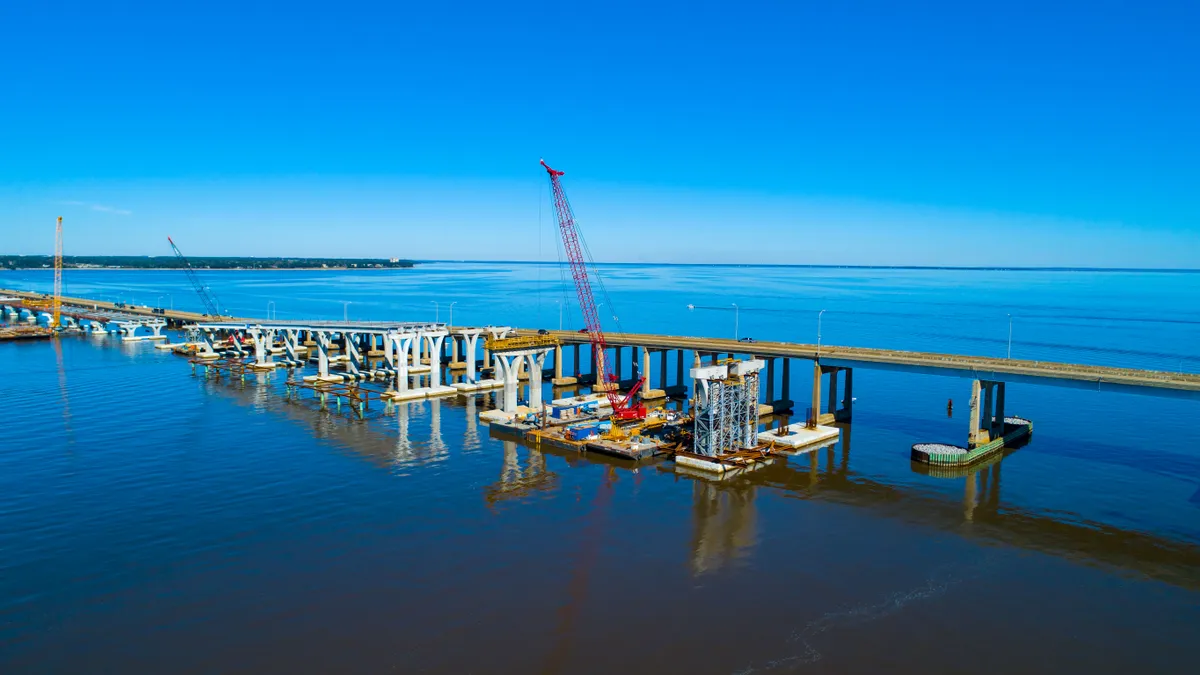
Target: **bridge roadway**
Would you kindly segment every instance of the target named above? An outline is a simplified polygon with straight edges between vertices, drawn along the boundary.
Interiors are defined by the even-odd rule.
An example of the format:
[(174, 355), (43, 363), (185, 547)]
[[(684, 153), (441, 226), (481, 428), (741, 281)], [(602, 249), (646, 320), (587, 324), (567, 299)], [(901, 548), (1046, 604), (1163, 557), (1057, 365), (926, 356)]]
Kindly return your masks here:
[[(1109, 391), (1122, 391), (1168, 397), (1200, 399), (1200, 375), (1190, 374), (1042, 361), (823, 345), (765, 341), (747, 342), (721, 338), (622, 333), (605, 335), (609, 347), (649, 348), (653, 350), (680, 349), (709, 354), (752, 354), (757, 357), (797, 358), (820, 362), (822, 366), (840, 368), (869, 368), (1013, 383), (1019, 382)], [(552, 330), (549, 333), (565, 344), (589, 344), (587, 333)], [(517, 335), (534, 334), (532, 330), (516, 330)]]
[[(1041, 384), (1104, 391), (1116, 391), (1177, 398), (1200, 399), (1200, 375), (1194, 374), (1041, 361), (853, 347), (768, 341), (746, 342), (723, 338), (624, 333), (606, 334), (609, 347), (627, 347), (654, 350), (686, 350), (707, 354), (752, 354), (759, 357), (796, 358), (819, 362), (823, 368), (840, 369), (868, 368), (957, 377), (982, 381)], [(63, 297), (63, 311), (71, 314), (98, 310), (115, 311), (127, 315), (163, 318), (176, 325), (209, 321), (215, 318), (192, 312), (169, 310), (157, 313), (148, 307), (118, 306), (114, 303), (83, 298)], [(583, 345), (589, 342), (587, 334), (573, 331), (549, 330), (565, 345)], [(351, 330), (394, 324), (387, 322), (322, 322), (323, 327), (343, 326)], [(46, 294), (0, 288), (0, 294), (26, 299), (46, 299)], [(227, 323), (263, 323), (261, 319), (225, 317), (220, 320)], [(532, 335), (537, 331), (520, 329), (514, 335)]]
[[(98, 310), (119, 313), (124, 316), (165, 319), (172, 325), (181, 325), (185, 323), (210, 320), (214, 318), (198, 313), (179, 310), (165, 309), (160, 313), (153, 308), (142, 306), (134, 306), (124, 302), (122, 307), (112, 302), (63, 296), (61, 312), (70, 316), (80, 316), (84, 318)], [(10, 296), (22, 300), (48, 300), (52, 297), (47, 294), (8, 289), (0, 289), (0, 295)], [(239, 320), (226, 317), (222, 320)]]

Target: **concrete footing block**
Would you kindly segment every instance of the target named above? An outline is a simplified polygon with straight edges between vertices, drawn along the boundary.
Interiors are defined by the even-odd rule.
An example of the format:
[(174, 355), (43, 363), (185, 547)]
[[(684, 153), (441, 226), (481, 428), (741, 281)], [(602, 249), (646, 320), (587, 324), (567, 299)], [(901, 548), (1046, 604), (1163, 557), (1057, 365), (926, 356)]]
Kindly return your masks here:
[(829, 444), (838, 440), (840, 436), (840, 428), (819, 425), (814, 429), (808, 429), (803, 422), (789, 425), (781, 431), (771, 430), (759, 433), (760, 442), (773, 444), (776, 449), (786, 452), (791, 451), (806, 452)]
[(409, 389), (411, 390), (397, 391), (392, 391), (382, 394), (382, 397), (390, 399), (393, 401), (403, 401), (421, 399), (425, 398), (425, 395), (423, 391), (419, 389)]
[(577, 384), (577, 378), (569, 376), (565, 377), (557, 378), (552, 378), (551, 382), (553, 386), (568, 386)]
[(464, 382), (451, 385), (457, 390), (466, 392), (483, 391), (502, 388), (504, 384), (498, 380), (490, 379), (482, 379), (475, 383), (468, 383)]
[(440, 386), (436, 387), (424, 387), (411, 389), (403, 391), (397, 391), (387, 392), (382, 395), (395, 401), (410, 400), (426, 398), (434, 398), (438, 397), (458, 394), (459, 390), (453, 387), (445, 386)]

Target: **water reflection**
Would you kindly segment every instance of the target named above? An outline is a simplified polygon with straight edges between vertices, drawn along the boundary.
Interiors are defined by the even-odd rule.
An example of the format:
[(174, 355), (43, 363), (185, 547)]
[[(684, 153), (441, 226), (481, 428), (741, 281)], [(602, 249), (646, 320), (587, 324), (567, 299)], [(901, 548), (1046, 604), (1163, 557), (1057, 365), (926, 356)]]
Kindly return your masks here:
[(465, 405), (466, 423), (466, 429), (464, 434), (463, 447), (464, 452), (472, 452), (477, 451), (481, 448), (481, 444), (478, 432), (478, 421), (477, 400), (477, 396), (467, 396)]
[(63, 357), (61, 338), (51, 339), (55, 355), (64, 429), (69, 446), (73, 447), (75, 443), (75, 436), (72, 423), (72, 419), (66, 374)]
[(852, 469), (848, 448), (843, 444), (842, 463), (836, 463), (835, 446), (810, 452), (731, 479), (730, 483), (774, 488), (804, 499), (814, 499), (867, 509), (880, 516), (942, 530), (954, 530), (966, 536), (1043, 552), (1089, 564), (1118, 568), (1190, 588), (1200, 588), (1200, 546), (1154, 534), (1119, 528), (1069, 513), (1032, 510), (1009, 504), (1001, 508), (1001, 466), (1012, 451), (969, 469), (929, 469), (931, 475), (962, 481), (962, 500), (952, 500), (935, 487), (889, 484)]
[(504, 455), (500, 479), (484, 488), (484, 498), (489, 507), (494, 507), (500, 502), (511, 499), (524, 499), (537, 492), (551, 492), (559, 488), (559, 478), (557, 474), (547, 469), (545, 455), (539, 450), (531, 448), (527, 449), (528, 457), (523, 467), (518, 450), (518, 443), (511, 440), (502, 441)]
[(757, 516), (754, 503), (756, 486), (744, 484), (723, 484), (697, 477), (693, 481), (693, 515), (690, 564), (693, 575), (698, 576), (717, 571), (749, 556), (757, 540)]
[[(1030, 509), (1008, 504), (1001, 508), (1001, 467), (1009, 453), (969, 470), (913, 468), (933, 476), (961, 482), (961, 499), (949, 498), (939, 486), (883, 482), (877, 475), (856, 472), (851, 461), (852, 426), (843, 425), (839, 443), (768, 465), (760, 470), (714, 482), (711, 478), (686, 475), (668, 462), (658, 462), (666, 470), (693, 481), (693, 534), (689, 560), (695, 574), (708, 574), (749, 556), (759, 536), (754, 500), (760, 488), (771, 488), (801, 499), (815, 499), (869, 510), (883, 517), (1038, 551), (1082, 562), (1136, 572), (1162, 581), (1200, 589), (1200, 546), (1164, 536), (1116, 527), (1068, 513)], [(391, 466), (409, 466), (448, 460), (449, 452), (441, 433), (441, 407), (457, 408), (456, 398), (395, 405), (395, 438), (378, 419), (358, 421), (310, 406), (308, 401), (288, 403), (270, 382), (239, 383), (206, 381), (206, 389), (306, 424), (317, 439), (329, 440)], [(522, 462), (517, 439), (503, 439), (504, 461), (499, 480), (483, 489), (488, 505), (559, 488), (558, 477), (547, 468), (545, 454), (560, 456), (568, 463), (605, 463), (609, 484), (622, 471), (633, 471), (637, 465), (594, 455), (584, 457), (564, 451), (530, 449)], [(482, 447), (472, 412), (463, 432), (467, 447)], [(417, 421), (427, 417), (430, 424), (429, 441), (413, 441), (420, 431)], [(490, 405), (488, 397), (462, 403), (463, 411)]]

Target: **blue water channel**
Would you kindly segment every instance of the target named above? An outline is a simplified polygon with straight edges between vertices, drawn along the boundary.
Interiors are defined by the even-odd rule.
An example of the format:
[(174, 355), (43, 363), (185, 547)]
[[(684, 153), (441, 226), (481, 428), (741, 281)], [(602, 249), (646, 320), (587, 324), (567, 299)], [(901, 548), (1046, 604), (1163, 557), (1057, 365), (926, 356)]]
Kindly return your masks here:
[[(1190, 672), (1200, 653), (1200, 452), (1195, 443), (1200, 401), (1021, 384), (1008, 387), (1007, 409), (1036, 422), (1031, 443), (970, 475), (932, 476), (909, 463), (909, 447), (920, 441), (966, 442), (969, 380), (868, 370), (856, 371), (854, 420), (836, 446), (721, 483), (677, 472), (670, 462), (635, 464), (533, 449), (494, 437), (473, 416), (492, 396), (414, 402), (361, 420), (284, 398), (283, 373), (231, 383), (194, 377), (186, 360), (144, 342), (69, 336), (52, 342), (0, 343), (0, 388), (6, 425), (0, 437), (0, 672), (246, 672), (611, 673), (911, 672), (932, 673)], [(610, 265), (598, 298), (607, 330), (816, 342), (822, 343), (1200, 372), (1200, 273)], [(573, 329), (581, 326), (571, 286), (556, 264), (428, 263), (410, 270), (202, 272), (205, 281), (233, 315), (443, 321)], [(67, 295), (197, 310), (199, 303), (179, 271), (68, 270)], [(47, 271), (3, 271), (0, 287), (49, 291)], [(809, 365), (792, 366), (791, 397), (804, 402), (812, 379)]]

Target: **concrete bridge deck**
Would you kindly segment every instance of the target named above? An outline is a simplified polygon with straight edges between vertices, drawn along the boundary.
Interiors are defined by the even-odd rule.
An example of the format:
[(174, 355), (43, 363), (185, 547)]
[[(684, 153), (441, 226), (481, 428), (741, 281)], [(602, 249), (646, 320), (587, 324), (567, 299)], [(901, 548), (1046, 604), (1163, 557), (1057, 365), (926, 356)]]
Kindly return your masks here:
[[(153, 308), (122, 303), (122, 306), (112, 302), (63, 296), (62, 301), (62, 312), (71, 316), (93, 314), (99, 311), (116, 312), (126, 317), (139, 317), (163, 319), (174, 325), (180, 325), (184, 323), (212, 320), (216, 317), (209, 317), (200, 313), (169, 309), (158, 312)], [(33, 300), (48, 300), (52, 297), (47, 294), (8, 289), (0, 289), (0, 294), (22, 301)], [(227, 318), (221, 320), (233, 320)]]
[[(605, 334), (609, 347), (630, 347), (654, 349), (679, 349), (712, 354), (752, 354), (758, 357), (796, 358), (817, 361), (829, 367), (882, 369), (983, 380), (1032, 383), (1107, 391), (1119, 390), (1151, 395), (1200, 399), (1200, 375), (1055, 362), (865, 348), (767, 341), (745, 342), (732, 339), (625, 333)], [(549, 334), (555, 336), (564, 344), (589, 344), (587, 333), (551, 330)], [(517, 335), (536, 333), (530, 330), (516, 330)]]

